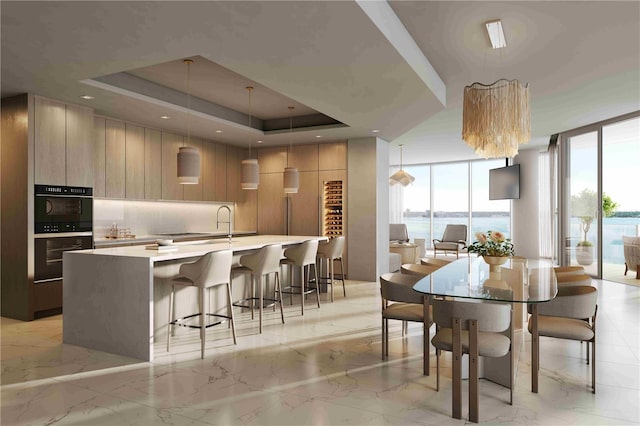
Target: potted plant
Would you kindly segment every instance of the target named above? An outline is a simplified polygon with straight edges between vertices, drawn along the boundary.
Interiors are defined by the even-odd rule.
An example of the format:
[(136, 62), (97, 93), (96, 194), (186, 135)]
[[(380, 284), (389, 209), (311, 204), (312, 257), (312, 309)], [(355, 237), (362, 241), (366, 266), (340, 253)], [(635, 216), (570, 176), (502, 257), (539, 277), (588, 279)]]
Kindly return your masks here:
[[(587, 266), (593, 264), (593, 244), (588, 239), (588, 233), (598, 211), (597, 206), (597, 194), (595, 191), (585, 188), (580, 193), (573, 195), (571, 200), (572, 204), (571, 207), (573, 215), (580, 218), (581, 224), (582, 239), (576, 244), (576, 260), (580, 265)], [(605, 217), (611, 217), (618, 206), (609, 196), (603, 193), (602, 202), (602, 212)]]

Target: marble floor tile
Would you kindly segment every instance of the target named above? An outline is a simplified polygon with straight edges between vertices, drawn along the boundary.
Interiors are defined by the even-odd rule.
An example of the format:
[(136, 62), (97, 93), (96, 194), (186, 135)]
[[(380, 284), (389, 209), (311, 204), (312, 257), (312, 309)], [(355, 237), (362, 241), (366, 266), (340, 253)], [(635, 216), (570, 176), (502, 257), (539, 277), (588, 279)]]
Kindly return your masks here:
[[(379, 289), (377, 283), (347, 282), (347, 299), (338, 291), (332, 304), (323, 293), (319, 310), (310, 296), (302, 317), (298, 301), (292, 307), (285, 302), (285, 324), (281, 324), (278, 312), (266, 311), (263, 333), (259, 333), (257, 316), (253, 321), (248, 312), (237, 312), (238, 344), (234, 345), (227, 326), (213, 327), (207, 332), (206, 357), (201, 359), (198, 331), (176, 333), (170, 353), (166, 351), (166, 341), (155, 343), (154, 361), (149, 363), (61, 343), (62, 316), (27, 322), (1, 318), (1, 425), (59, 424), (124, 425), (176, 424), (181, 425), (461, 425), (467, 423), (467, 381), (463, 383), (463, 420), (451, 419), (451, 356), (445, 353), (441, 358), (440, 390), (436, 392), (436, 361), (434, 348), (430, 353), (430, 376), (422, 375), (422, 327), (412, 323), (404, 336), (399, 321), (390, 322), (389, 359), (381, 360), (381, 328)], [(597, 368), (597, 394), (590, 393), (591, 367), (585, 363), (586, 344), (547, 338), (541, 338), (540, 393), (531, 393), (531, 338), (525, 331), (518, 363), (513, 405), (509, 404), (509, 389), (483, 379), (480, 383), (480, 421), (487, 424), (566, 425), (640, 424), (640, 361), (639, 336), (640, 288), (594, 280), (599, 289)]]

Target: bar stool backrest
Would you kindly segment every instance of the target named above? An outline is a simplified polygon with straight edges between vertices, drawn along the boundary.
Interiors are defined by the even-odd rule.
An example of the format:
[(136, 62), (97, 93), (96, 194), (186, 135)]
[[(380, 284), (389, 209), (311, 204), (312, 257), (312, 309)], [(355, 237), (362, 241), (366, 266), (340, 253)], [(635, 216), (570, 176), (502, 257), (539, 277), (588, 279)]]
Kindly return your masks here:
[(499, 333), (508, 329), (511, 322), (511, 306), (508, 304), (480, 303), (433, 299), (433, 310), (434, 322), (443, 328), (453, 328), (452, 318), (457, 318), (461, 320), (461, 328), (465, 330), (469, 328), (468, 320), (478, 320), (478, 330), (482, 332), (488, 332)]
[(263, 275), (278, 272), (280, 268), (280, 259), (282, 255), (282, 244), (272, 244), (263, 246), (258, 252), (251, 254), (241, 256), (240, 260), (240, 264), (250, 269), (255, 275)]
[(305, 266), (310, 264), (314, 264), (316, 260), (316, 256), (318, 248), (318, 240), (307, 240), (295, 246), (287, 248), (284, 253), (285, 257), (293, 261), (296, 266)]
[(228, 283), (230, 278), (230, 274), (232, 262), (232, 250), (221, 250), (207, 253), (199, 258), (198, 260), (192, 263), (188, 263), (180, 265), (179, 273), (192, 281), (194, 286), (206, 288), (216, 285)]
[(340, 236), (331, 239), (326, 243), (319, 244), (318, 249), (318, 255), (330, 259), (337, 259), (342, 257), (345, 243), (345, 236)]

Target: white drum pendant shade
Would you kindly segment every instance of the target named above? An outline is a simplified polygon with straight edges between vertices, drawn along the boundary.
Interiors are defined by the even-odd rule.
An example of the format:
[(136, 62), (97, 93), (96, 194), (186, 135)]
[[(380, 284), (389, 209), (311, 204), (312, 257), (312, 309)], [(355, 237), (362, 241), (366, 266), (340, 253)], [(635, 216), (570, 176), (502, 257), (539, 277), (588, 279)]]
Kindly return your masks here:
[(177, 176), (180, 184), (198, 184), (201, 170), (200, 156), (197, 149), (190, 147), (181, 147), (179, 150), (177, 160)]
[(297, 167), (286, 167), (284, 171), (283, 179), (284, 193), (298, 193), (299, 183), (299, 173)]
[(259, 168), (258, 159), (248, 159), (242, 160), (241, 165), (241, 188), (244, 190), (257, 190), (259, 183)]

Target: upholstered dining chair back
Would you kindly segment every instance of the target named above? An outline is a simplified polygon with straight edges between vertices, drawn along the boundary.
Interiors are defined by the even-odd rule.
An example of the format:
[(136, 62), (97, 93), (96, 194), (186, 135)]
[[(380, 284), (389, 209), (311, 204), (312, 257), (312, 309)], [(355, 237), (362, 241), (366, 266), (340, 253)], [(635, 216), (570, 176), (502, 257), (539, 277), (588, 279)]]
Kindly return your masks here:
[(421, 277), (411, 275), (395, 273), (387, 273), (380, 276), (381, 294), (382, 298), (387, 301), (408, 303), (419, 304), (423, 304), (423, 294), (419, 293), (412, 288), (417, 283)]
[(407, 229), (406, 224), (389, 224), (389, 241), (405, 242), (409, 242), (409, 238)]
[[(577, 286), (559, 287), (556, 297), (550, 301), (538, 304), (538, 316), (560, 317), (564, 318), (585, 319), (590, 318), (594, 316), (596, 312), (597, 298), (598, 296), (596, 287), (585, 285), (581, 286)], [(529, 312), (531, 312), (532, 306), (528, 305)]]
[(480, 303), (433, 299), (433, 310), (434, 322), (441, 328), (453, 328), (453, 318), (457, 318), (461, 320), (461, 329), (468, 330), (468, 320), (478, 320), (478, 328), (479, 332), (499, 333), (508, 329), (511, 323), (511, 305), (503, 303), (488, 303), (486, 302)]
[(401, 267), (401, 274), (413, 275), (417, 276), (422, 277), (429, 275), (436, 270), (440, 268), (440, 266), (429, 265), (415, 264), (403, 264)]

